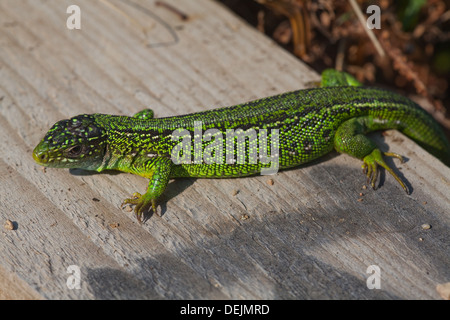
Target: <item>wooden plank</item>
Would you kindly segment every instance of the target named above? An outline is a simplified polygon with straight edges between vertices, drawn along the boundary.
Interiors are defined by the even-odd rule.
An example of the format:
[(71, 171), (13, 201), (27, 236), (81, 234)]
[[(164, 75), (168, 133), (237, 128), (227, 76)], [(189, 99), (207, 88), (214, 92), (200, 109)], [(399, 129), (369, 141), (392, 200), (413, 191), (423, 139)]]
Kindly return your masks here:
[[(16, 230), (1, 229), (0, 280), (0, 298), (56, 299), (137, 298), (251, 299), (374, 298), (439, 299), (434, 287), (450, 278), (449, 254), (450, 170), (397, 131), (372, 135), (380, 145), (407, 156), (407, 164), (395, 164), (414, 191), (408, 197), (390, 176), (384, 176), (380, 190), (362, 189), (364, 178), (360, 171), (360, 162), (343, 155), (332, 154), (311, 165), (276, 174), (270, 186), (267, 176), (225, 180), (180, 179), (170, 183), (162, 204), (163, 217), (153, 216), (141, 227), (131, 213), (119, 208), (121, 201), (136, 191), (145, 192), (148, 181), (129, 174), (97, 174), (76, 170), (42, 169), (33, 162), (31, 151), (54, 122), (82, 113), (96, 112), (131, 115), (151, 105), (158, 117), (180, 114), (233, 104), (304, 87), (306, 82), (319, 79), (316, 74), (214, 1), (167, 1), (190, 17), (184, 21), (175, 13), (150, 1), (124, 0), (78, 1), (81, 11), (81, 30), (68, 30), (66, 9), (72, 1), (6, 1), (0, 2), (0, 138), (2, 150), (0, 154), (0, 219), (14, 221)], [(381, 289), (368, 290), (366, 269), (375, 264), (381, 269)], [(81, 289), (69, 289), (67, 284), (71, 264), (80, 267)], [(421, 227), (425, 222), (432, 226), (428, 231)]]

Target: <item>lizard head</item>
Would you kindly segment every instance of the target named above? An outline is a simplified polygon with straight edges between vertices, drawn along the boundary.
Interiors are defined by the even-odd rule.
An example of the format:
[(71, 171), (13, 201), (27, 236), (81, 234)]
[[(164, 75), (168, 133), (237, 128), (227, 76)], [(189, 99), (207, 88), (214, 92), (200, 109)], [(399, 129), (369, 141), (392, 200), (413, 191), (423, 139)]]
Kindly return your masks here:
[(54, 124), (33, 151), (33, 157), (36, 162), (42, 166), (60, 168), (79, 168), (89, 170), (95, 170), (101, 166), (106, 150), (106, 135), (100, 127), (95, 123), (94, 116), (90, 115), (80, 115), (67, 120), (62, 120)]

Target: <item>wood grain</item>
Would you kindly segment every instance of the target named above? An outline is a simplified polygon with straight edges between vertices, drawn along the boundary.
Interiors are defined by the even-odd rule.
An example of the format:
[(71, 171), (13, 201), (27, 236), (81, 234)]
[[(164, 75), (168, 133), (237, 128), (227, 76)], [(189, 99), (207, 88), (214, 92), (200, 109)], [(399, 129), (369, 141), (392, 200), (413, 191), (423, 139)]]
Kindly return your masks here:
[[(220, 180), (182, 179), (170, 182), (162, 204), (163, 217), (153, 216), (141, 227), (132, 213), (120, 208), (121, 201), (136, 191), (145, 192), (148, 182), (137, 176), (113, 173), (97, 174), (80, 170), (42, 169), (32, 160), (31, 151), (52, 124), (59, 120), (83, 113), (105, 113), (131, 115), (149, 106), (154, 109), (157, 117), (175, 115), (238, 103), (304, 87), (306, 82), (318, 79), (318, 75), (213, 0), (166, 1), (188, 16), (187, 20), (152, 1), (123, 0), (77, 1), (81, 9), (81, 30), (66, 29), (67, 9), (72, 1), (0, 1), (0, 217), (2, 224), (8, 219), (15, 223), (15, 230), (1, 229), (0, 252), (0, 298), (19, 299), (294, 299), (439, 299), (435, 284), (449, 282), (450, 170), (407, 138), (396, 132), (372, 135), (382, 147), (405, 155), (410, 161), (394, 165), (414, 191), (407, 196), (391, 177), (383, 175), (380, 190), (362, 189), (366, 178), (361, 174), (360, 162), (344, 155), (332, 154), (313, 164), (271, 176)], [(381, 289), (368, 290), (366, 268), (375, 264), (381, 269)], [(81, 273), (81, 288), (71, 290), (66, 286), (69, 265), (79, 266)], [(427, 231), (420, 226), (425, 222), (432, 226)]]

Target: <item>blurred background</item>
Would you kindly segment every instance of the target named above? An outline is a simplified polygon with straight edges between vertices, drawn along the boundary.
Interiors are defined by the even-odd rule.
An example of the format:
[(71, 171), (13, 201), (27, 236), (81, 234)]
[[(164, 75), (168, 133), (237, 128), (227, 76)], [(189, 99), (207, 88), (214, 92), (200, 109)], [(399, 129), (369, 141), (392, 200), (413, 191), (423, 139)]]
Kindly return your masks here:
[[(318, 72), (330, 67), (350, 73), (365, 84), (388, 88), (397, 91), (413, 99), (434, 116), (445, 129), (450, 139), (450, 2), (441, 0), (409, 0), (393, 1), (389, 0), (373, 1), (339, 0), (218, 0), (260, 31), (273, 39), (280, 45)], [(370, 5), (377, 5), (380, 9), (380, 28), (368, 30), (365, 26), (366, 21), (374, 12), (365, 12)]]

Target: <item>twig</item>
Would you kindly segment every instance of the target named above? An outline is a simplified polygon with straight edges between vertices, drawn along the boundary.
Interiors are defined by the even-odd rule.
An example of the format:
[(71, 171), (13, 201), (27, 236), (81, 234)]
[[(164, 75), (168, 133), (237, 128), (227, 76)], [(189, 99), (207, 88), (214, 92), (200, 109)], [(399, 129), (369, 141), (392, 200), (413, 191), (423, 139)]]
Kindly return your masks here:
[(175, 7), (163, 1), (156, 1), (155, 4), (156, 6), (160, 6), (165, 8), (179, 16), (181, 20), (185, 21), (189, 19), (189, 16)]

